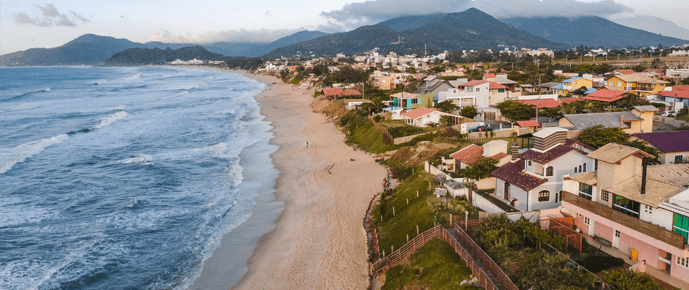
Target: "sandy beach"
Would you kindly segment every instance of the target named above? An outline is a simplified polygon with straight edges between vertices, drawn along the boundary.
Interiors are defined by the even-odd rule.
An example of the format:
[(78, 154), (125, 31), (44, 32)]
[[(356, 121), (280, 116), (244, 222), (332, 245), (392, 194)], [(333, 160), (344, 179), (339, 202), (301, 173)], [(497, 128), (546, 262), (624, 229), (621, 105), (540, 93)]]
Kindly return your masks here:
[[(248, 261), (246, 274), (232, 289), (365, 289), (368, 285), (368, 273), (366, 235), (362, 223), (369, 202), (376, 193), (382, 191), (382, 181), (386, 174), (385, 168), (377, 163), (365, 152), (355, 151), (343, 142), (345, 136), (321, 114), (313, 112), (310, 105), (313, 101), (312, 91), (284, 84), (275, 77), (249, 74), (243, 72), (233, 71), (267, 84), (267, 88), (255, 98), (260, 102), (261, 112), (272, 125), (274, 136), (270, 143), (280, 147), (271, 156), (279, 174), (276, 184), (275, 198), (284, 204), (284, 209), (275, 222), (273, 230), (262, 236)], [(202, 274), (189, 289), (224, 289), (233, 286), (223, 282), (223, 273), (236, 273), (238, 265), (224, 264), (222, 256), (223, 248), (233, 247), (229, 238), (223, 240), (222, 245), (206, 263)], [(260, 218), (254, 213), (245, 227)]]

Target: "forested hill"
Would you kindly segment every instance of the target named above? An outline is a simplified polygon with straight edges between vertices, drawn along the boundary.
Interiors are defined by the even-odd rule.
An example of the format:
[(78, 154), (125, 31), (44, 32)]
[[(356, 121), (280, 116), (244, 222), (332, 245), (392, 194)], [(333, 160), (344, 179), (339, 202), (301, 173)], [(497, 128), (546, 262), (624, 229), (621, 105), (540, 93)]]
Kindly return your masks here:
[(168, 48), (163, 50), (158, 48), (149, 49), (145, 48), (134, 48), (125, 50), (114, 55), (105, 61), (105, 65), (110, 66), (126, 66), (149, 65), (155, 65), (164, 64), (179, 59), (185, 61), (194, 59), (203, 60), (223, 60), (228, 58), (222, 55), (210, 52), (201, 46), (198, 45), (180, 48), (175, 50)]

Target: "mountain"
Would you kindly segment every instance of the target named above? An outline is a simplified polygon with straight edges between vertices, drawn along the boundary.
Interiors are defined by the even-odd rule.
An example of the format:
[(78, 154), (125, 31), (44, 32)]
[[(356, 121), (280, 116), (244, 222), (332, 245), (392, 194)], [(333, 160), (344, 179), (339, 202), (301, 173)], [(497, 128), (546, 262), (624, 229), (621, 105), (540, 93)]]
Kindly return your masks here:
[[(306, 56), (314, 55), (318, 56), (331, 55), (335, 55), (341, 53), (348, 55), (360, 53), (371, 50), (374, 48), (379, 48), (381, 52), (395, 51), (401, 53), (411, 53), (423, 54), (426, 41), (396, 31), (386, 26), (378, 24), (379, 25), (363, 26), (348, 32), (330, 34), (307, 41), (301, 42), (276, 49), (265, 55), (267, 58), (278, 58), (282, 56), (289, 57), (300, 54)], [(427, 48), (431, 51), (441, 51), (431, 43)]]
[(510, 26), (475, 8), (471, 8), (463, 12), (444, 14), (438, 14), (419, 16), (404, 16), (388, 20), (375, 25), (361, 27), (352, 31), (327, 35), (315, 39), (286, 46), (271, 52), (265, 56), (273, 58), (283, 56), (292, 56), (300, 53), (304, 55), (334, 55), (338, 53), (343, 53), (348, 55), (362, 53), (377, 47), (382, 54), (392, 51), (402, 54), (422, 54), (426, 51), (430, 54), (435, 54), (447, 50), (474, 50), (499, 49), (510, 46), (529, 48), (537, 48), (546, 47), (554, 49), (564, 49), (568, 47), (530, 34)]
[(616, 19), (611, 19), (616, 23), (633, 28), (639, 29), (667, 36), (687, 40), (689, 40), (689, 29), (684, 28), (670, 21), (657, 17), (646, 15), (633, 16), (635, 17)]
[(203, 60), (223, 60), (227, 58), (226, 56), (210, 52), (200, 45), (195, 45), (193, 46), (184, 47), (173, 50), (174, 49), (168, 48), (164, 50), (159, 48), (148, 49), (150, 48), (131, 48), (115, 54), (105, 61), (105, 65), (112, 66), (122, 66), (153, 65), (164, 64), (179, 59), (185, 61), (194, 59)]
[(661, 35), (638, 29), (627, 27), (597, 16), (575, 17), (577, 18), (555, 17), (531, 18), (515, 18), (503, 19), (503, 21), (527, 32), (544, 38), (554, 42), (566, 43), (570, 48), (582, 45), (590, 47), (627, 47), (654, 46), (660, 44), (667, 46), (677, 45), (687, 43), (688, 41)]
[(85, 34), (59, 47), (47, 49), (45, 48), (34, 48), (23, 51), (2, 55), (0, 57), (0, 66), (44, 66), (67, 65), (91, 65), (101, 63), (114, 54), (127, 49), (144, 47), (144, 45), (139, 43), (135, 43), (125, 39), (119, 39), (111, 37), (99, 36), (91, 34)]
[[(92, 65), (101, 64), (115, 54), (131, 48), (157, 48), (163, 50), (169, 47), (173, 50), (196, 45), (188, 43), (170, 43), (158, 42), (136, 43), (129, 40), (91, 34), (85, 34), (61, 46), (54, 48), (34, 48), (23, 51), (0, 55), (0, 66), (45, 66), (68, 65)], [(226, 56), (236, 56), (257, 57), (280, 47), (326, 35), (325, 33), (317, 31), (301, 31), (269, 43), (239, 43), (219, 42), (201, 45), (208, 51)]]

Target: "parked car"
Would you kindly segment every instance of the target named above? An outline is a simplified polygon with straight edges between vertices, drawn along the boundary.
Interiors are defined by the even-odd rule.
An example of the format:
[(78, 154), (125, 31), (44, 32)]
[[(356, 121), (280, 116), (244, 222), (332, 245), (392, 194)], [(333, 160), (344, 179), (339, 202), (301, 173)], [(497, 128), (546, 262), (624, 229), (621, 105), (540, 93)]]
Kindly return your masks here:
[(493, 130), (490, 126), (486, 125), (481, 125), (473, 128), (469, 129), (469, 132), (473, 132), (488, 131), (493, 131)]
[(668, 116), (673, 115), (673, 116), (677, 113), (674, 111), (665, 111), (661, 113), (661, 116)]

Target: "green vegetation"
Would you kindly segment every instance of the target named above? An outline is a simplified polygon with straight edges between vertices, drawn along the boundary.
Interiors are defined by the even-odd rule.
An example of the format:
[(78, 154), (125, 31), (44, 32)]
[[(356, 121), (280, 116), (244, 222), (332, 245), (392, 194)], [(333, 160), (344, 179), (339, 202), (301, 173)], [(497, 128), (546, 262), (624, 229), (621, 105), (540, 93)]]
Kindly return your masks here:
[(444, 112), (450, 113), (459, 108), (457, 105), (453, 104), (450, 100), (448, 100), (441, 102), (437, 103), (434, 107)]
[(639, 139), (632, 141), (628, 141), (626, 134), (621, 128), (604, 128), (600, 125), (584, 129), (577, 139), (577, 140), (585, 144), (598, 148), (610, 143), (615, 143), (639, 149), (654, 156), (654, 162), (658, 162), (657, 159), (659, 152), (656, 148), (651, 146), (645, 141)]
[(383, 289), (425, 289), (430, 286), (434, 289), (468, 289), (477, 290), (482, 288), (474, 286), (459, 286), (458, 284), (470, 278), (471, 271), (449, 245), (443, 241), (436, 239), (430, 241), (411, 256), (411, 265), (401, 265), (390, 268), (386, 273), (386, 283)]
[(297, 85), (303, 80), (297, 77), (294, 78), (291, 79), (293, 80), (290, 80), (289, 84), (296, 85)]
[(506, 101), (501, 103), (497, 106), (500, 110), (502, 115), (512, 122), (528, 120), (535, 118), (536, 112), (533, 106), (526, 105), (519, 102), (511, 101)]
[(662, 289), (655, 280), (645, 273), (639, 273), (632, 270), (624, 269), (609, 273), (605, 272), (604, 276), (607, 283), (608, 283), (616, 289), (633, 290), (658, 290)]
[(473, 106), (464, 106), (460, 111), (460, 115), (467, 118), (473, 119), (478, 113), (477, 109)]
[(490, 173), (497, 168), (498, 160), (491, 158), (484, 158), (479, 160), (470, 166), (464, 169), (464, 176), (476, 180), (481, 180), (490, 177)]
[(395, 138), (396, 138), (413, 135), (424, 133), (424, 129), (419, 127), (410, 126), (405, 124), (404, 126), (388, 127), (388, 132)]
[(602, 256), (592, 255), (594, 256), (589, 256), (582, 260), (579, 264), (584, 267), (590, 271), (595, 273), (612, 268), (617, 267), (622, 267), (625, 263), (623, 259), (611, 256)]

